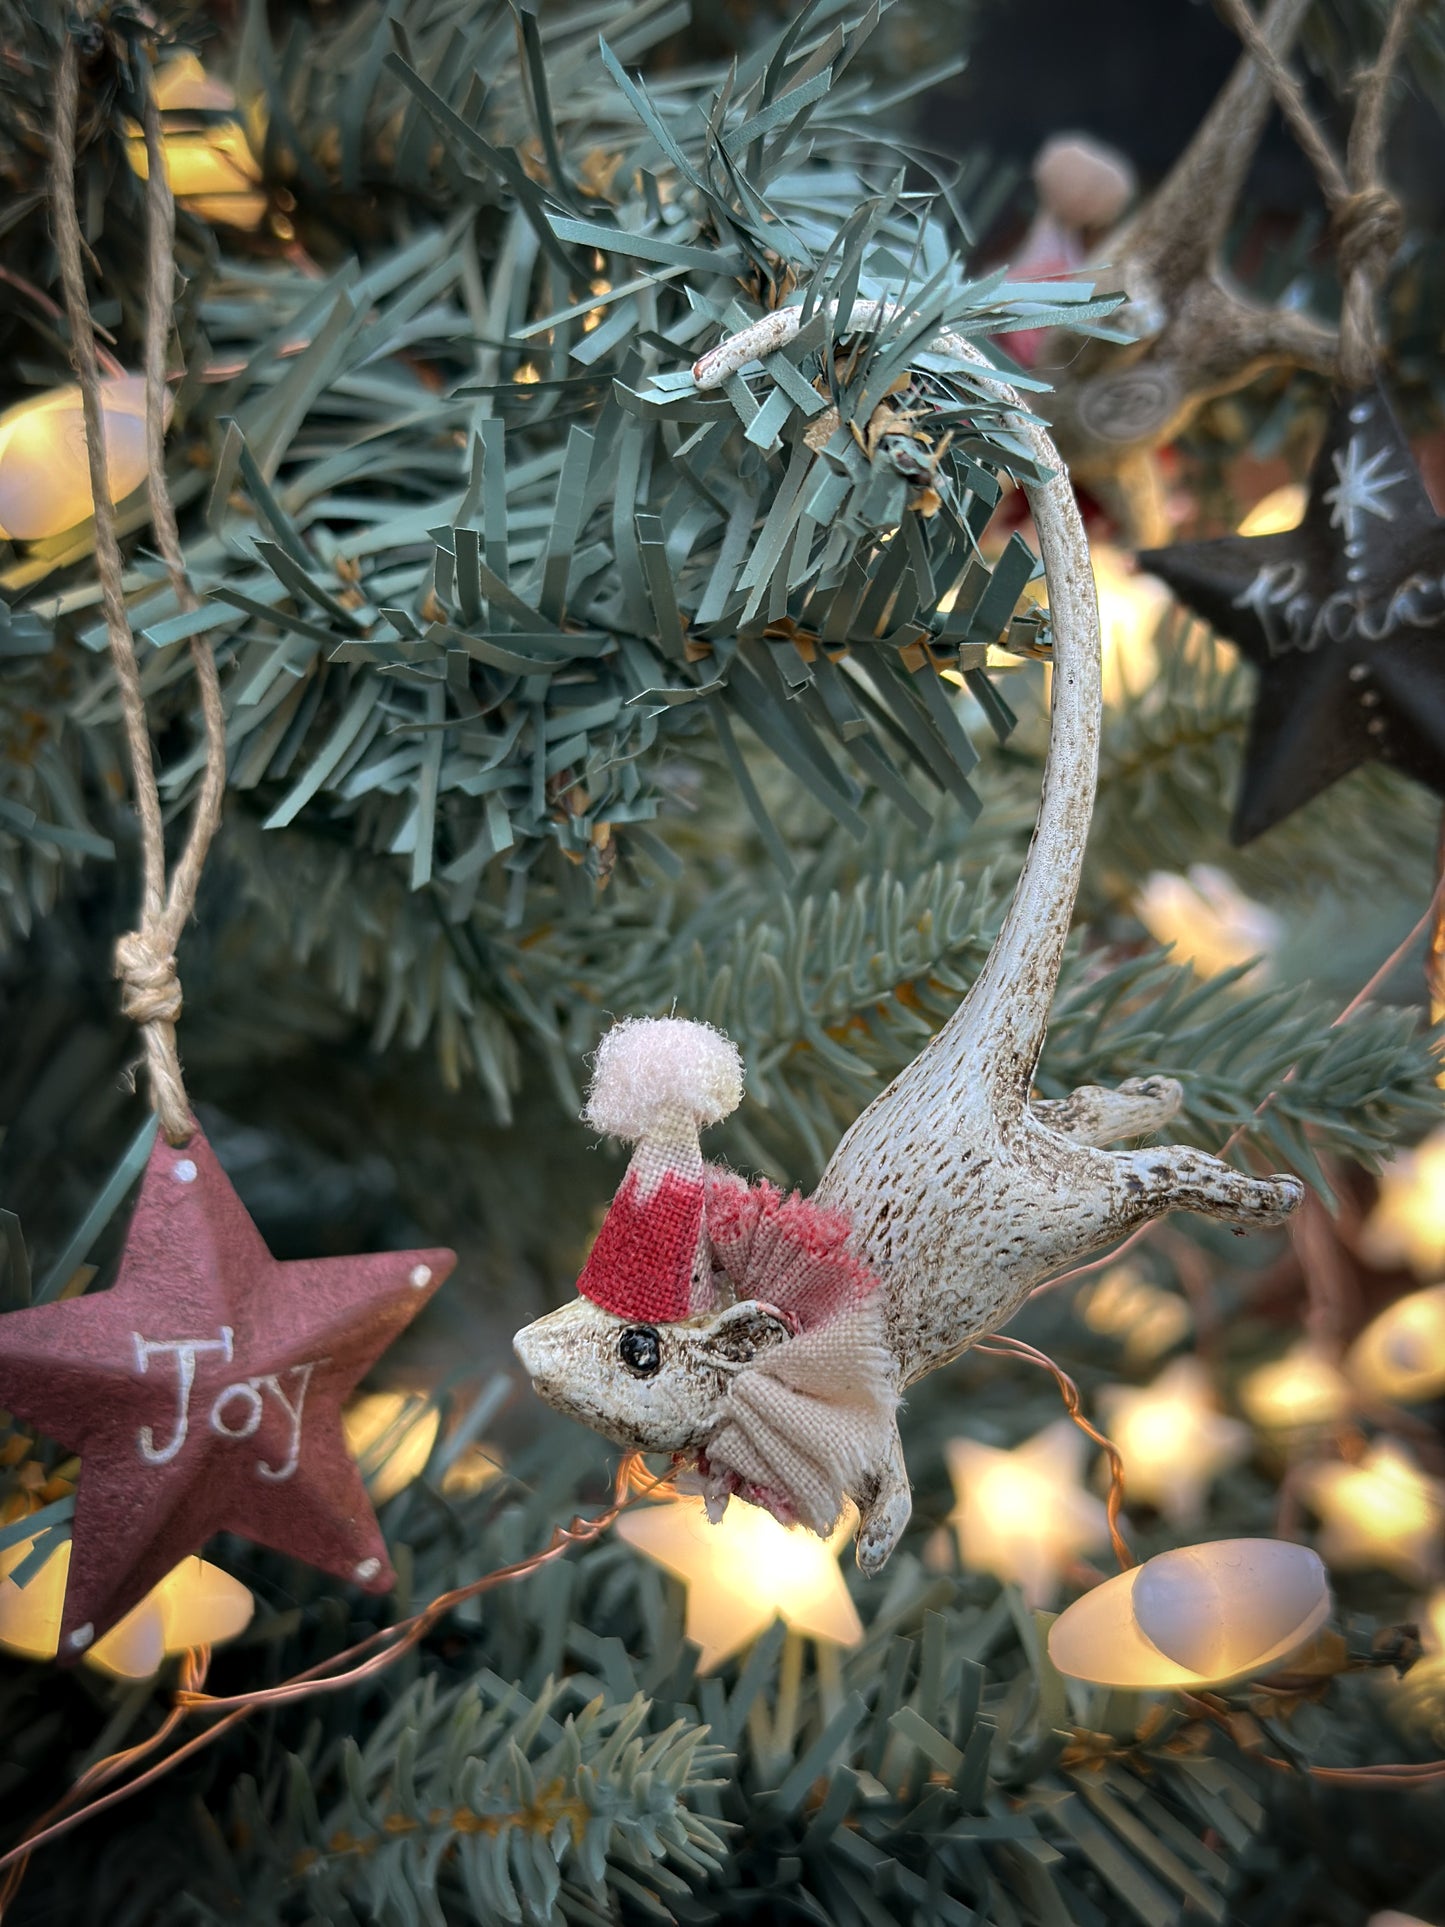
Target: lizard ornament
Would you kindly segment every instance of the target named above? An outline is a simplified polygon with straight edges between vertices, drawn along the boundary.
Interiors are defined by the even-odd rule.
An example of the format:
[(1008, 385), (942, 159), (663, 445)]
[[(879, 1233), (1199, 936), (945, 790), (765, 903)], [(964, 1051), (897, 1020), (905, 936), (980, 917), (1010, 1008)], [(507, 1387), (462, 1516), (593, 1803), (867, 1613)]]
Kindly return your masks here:
[[(542, 1399), (623, 1447), (687, 1458), (714, 1519), (735, 1496), (824, 1535), (850, 1500), (858, 1507), (857, 1564), (870, 1575), (882, 1568), (908, 1521), (911, 1495), (895, 1417), (905, 1389), (1007, 1322), (1036, 1284), (1162, 1213), (1183, 1208), (1247, 1229), (1280, 1223), (1302, 1200), (1295, 1176), (1252, 1177), (1193, 1147), (1104, 1148), (1163, 1127), (1181, 1103), (1181, 1087), (1166, 1076), (1132, 1079), (1115, 1090), (1086, 1086), (1061, 1101), (1030, 1100), (1074, 904), (1095, 795), (1101, 713), (1100, 634), (1087, 543), (1067, 474), (1051, 439), (969, 342), (949, 333), (929, 346), (985, 372), (1009, 411), (1005, 424), (1049, 480), (1026, 486), (1045, 564), (1054, 637), (1051, 737), (1034, 835), (1008, 913), (976, 982), (940, 1031), (850, 1127), (808, 1200), (704, 1163), (698, 1135), (741, 1101), (742, 1067), (736, 1048), (711, 1026), (675, 1019), (628, 1020), (603, 1037), (585, 1121), (638, 1147), (580, 1278), (577, 1298), (519, 1331), (514, 1346)], [(798, 309), (778, 310), (702, 358), (693, 371), (699, 387), (715, 385), (798, 332)], [(850, 328), (878, 325), (874, 303), (851, 309)]]

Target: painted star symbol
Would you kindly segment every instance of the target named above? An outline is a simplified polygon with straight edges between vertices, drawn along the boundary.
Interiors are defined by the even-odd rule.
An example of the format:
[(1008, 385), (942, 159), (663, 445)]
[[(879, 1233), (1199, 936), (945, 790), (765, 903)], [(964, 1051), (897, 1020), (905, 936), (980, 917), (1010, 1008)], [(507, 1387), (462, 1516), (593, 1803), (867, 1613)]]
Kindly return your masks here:
[(1437, 517), (1388, 402), (1377, 385), (1338, 398), (1314, 467), (1303, 521), (1291, 532), (1175, 545), (1142, 553), (1140, 566), (1163, 579), (1183, 603), (1239, 648), (1260, 672), (1232, 833), (1236, 844), (1248, 843), (1363, 763), (1379, 759), (1445, 795), (1445, 521)]
[(732, 1501), (718, 1524), (709, 1523), (701, 1501), (681, 1497), (622, 1514), (616, 1529), (630, 1544), (684, 1581), (687, 1587), (685, 1636), (701, 1649), (700, 1672), (710, 1672), (751, 1643), (779, 1617), (793, 1630), (839, 1646), (857, 1645), (863, 1630), (837, 1560), (853, 1535), (857, 1515), (846, 1515), (827, 1542), (800, 1528), (787, 1529), (765, 1511), (739, 1500)]
[(434, 1249), (282, 1263), (273, 1259), (199, 1129), (181, 1149), (158, 1139), (146, 1168), (115, 1283), (110, 1289), (0, 1318), (0, 1404), (82, 1457), (59, 1657), (74, 1660), (213, 1533), (230, 1530), (377, 1593), (395, 1579), (379, 1528), (343, 1434), (340, 1405), (361, 1377), (453, 1269), (454, 1253)]
[(1333, 450), (1331, 457), (1337, 478), (1336, 485), (1325, 491), (1323, 499), (1332, 506), (1331, 526), (1343, 528), (1348, 541), (1359, 540), (1362, 528), (1362, 517), (1368, 514), (1387, 521), (1393, 520), (1395, 512), (1387, 498), (1395, 486), (1410, 479), (1411, 471), (1407, 466), (1385, 473), (1392, 452), (1382, 447), (1367, 455), (1363, 436), (1352, 435), (1343, 451)]
[(1109, 1544), (1105, 1505), (1080, 1485), (1087, 1445), (1083, 1433), (1065, 1417), (1010, 1451), (966, 1439), (949, 1440), (945, 1453), (958, 1500), (950, 1519), (956, 1528), (963, 1565), (1019, 1584), (1030, 1606), (1041, 1608), (1052, 1604), (1065, 1569), (1081, 1554)]
[(1175, 1525), (1194, 1525), (1202, 1515), (1205, 1495), (1217, 1475), (1247, 1455), (1253, 1439), (1248, 1425), (1219, 1414), (1208, 1375), (1197, 1359), (1185, 1356), (1172, 1363), (1147, 1387), (1108, 1386), (1098, 1392), (1104, 1427), (1123, 1457), (1126, 1495), (1153, 1505)]
[(1318, 1550), (1329, 1565), (1337, 1567), (1384, 1567), (1415, 1583), (1440, 1574), (1445, 1536), (1445, 1482), (1425, 1475), (1404, 1447), (1388, 1439), (1379, 1439), (1356, 1464), (1327, 1463), (1309, 1469), (1301, 1478), (1301, 1489), (1322, 1522)]

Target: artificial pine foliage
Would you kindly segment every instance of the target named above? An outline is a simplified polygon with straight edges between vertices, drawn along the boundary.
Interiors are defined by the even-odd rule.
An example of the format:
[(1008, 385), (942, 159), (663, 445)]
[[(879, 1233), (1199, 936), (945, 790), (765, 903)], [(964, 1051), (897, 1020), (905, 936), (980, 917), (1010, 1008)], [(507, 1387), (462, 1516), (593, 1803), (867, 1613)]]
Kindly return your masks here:
[[(1027, 542), (993, 538), (992, 510), (1025, 464), (984, 391), (918, 352), (944, 326), (1005, 354), (1010, 328), (1111, 331), (1112, 289), (1013, 285), (978, 250), (1008, 183), (986, 155), (944, 164), (909, 139), (920, 22), (820, 0), (780, 24), (706, 10), (737, 60), (693, 65), (685, 7), (663, 0), (540, 9), (462, 0), (160, 8), (164, 35), (233, 81), (269, 203), (254, 231), (230, 232), (181, 207), (170, 481), (200, 612), (178, 610), (138, 496), (120, 505), (129, 595), (167, 804), (179, 815), (200, 773), (186, 638), (202, 627), (221, 663), (230, 754), (225, 817), (185, 949), (185, 1056), (209, 1136), (278, 1258), (446, 1240), (462, 1264), (389, 1369), (432, 1393), (445, 1420), (426, 1472), (380, 1511), (399, 1589), (379, 1602), (238, 1541), (210, 1551), (258, 1595), (250, 1631), (214, 1656), (209, 1692), (271, 1687), (450, 1590), (542, 1548), (555, 1522), (606, 1503), (606, 1448), (546, 1414), (507, 1370), (509, 1331), (567, 1293), (619, 1167), (576, 1124), (586, 1057), (612, 1014), (673, 1010), (727, 1028), (747, 1060), (747, 1095), (718, 1152), (794, 1183), (813, 1179), (846, 1125), (952, 1011), (986, 953), (1028, 840), (1044, 749), (1047, 628)], [(960, 1432), (1010, 1446), (1058, 1416), (1049, 1376), (978, 1353), (930, 1379), (904, 1411), (915, 1524), (881, 1580), (850, 1580), (866, 1632), (854, 1651), (815, 1650), (779, 1626), (717, 1674), (699, 1677), (677, 1584), (612, 1536), (456, 1608), (392, 1669), (346, 1691), (268, 1709), (35, 1857), (6, 1918), (132, 1923), (799, 1920), (841, 1926), (1212, 1921), (1356, 1927), (1386, 1904), (1440, 1918), (1439, 1792), (1340, 1788), (1302, 1769), (1430, 1758), (1445, 1731), (1445, 1692), (1424, 1665), (1391, 1691), (1419, 1594), (1378, 1572), (1340, 1575), (1337, 1668), (1285, 1698), (1183, 1702), (1067, 1689), (1018, 1593), (957, 1563), (943, 1445)], [(1332, 1021), (1424, 906), (1437, 876), (1431, 799), (1381, 770), (1357, 774), (1243, 853), (1226, 840), (1250, 692), (1226, 654), (1175, 616), (1157, 639), (1159, 671), (1109, 711), (1089, 866), (1039, 1082), (1042, 1096), (1162, 1070), (1186, 1087), (1176, 1137), (1299, 1171), (1329, 1198), (1440, 1118), (1437, 1061), (1416, 967), (1344, 1025)], [(108, 973), (137, 865), (89, 528), (0, 551), (0, 1289), (6, 1309), (109, 1279), (149, 1140)], [(3, 404), (71, 379), (45, 199), (50, 84), (68, 8), (4, 0), (0, 76)], [(115, 4), (85, 33), (78, 188), (99, 322), (136, 366), (146, 280), (127, 76), (156, 31), (150, 11)], [(10, 1845), (92, 1762), (155, 1732), (172, 1689), (0, 1658), (0, 1741)], [(1281, 1237), (1242, 1243), (1188, 1219), (1136, 1255), (1153, 1286), (1188, 1298), (1222, 1389), (1297, 1332), (1306, 1298)], [(1134, 910), (1146, 874), (1215, 862), (1286, 924), (1273, 972), (1200, 976), (1149, 938)], [(1242, 448), (1307, 450), (1319, 386), (1278, 382), (1208, 412), (1190, 445), (1201, 501), (1217, 503)], [(1, 1550), (68, 1535), (75, 1465), (13, 1426), (3, 1444)], [(1431, 428), (1445, 290), (1413, 234), (1390, 297), (1411, 428)], [(1150, 1368), (1064, 1292), (1020, 1326), (1094, 1392)], [(814, 318), (762, 372), (698, 393), (684, 371), (716, 339), (791, 296)], [(1287, 1454), (1268, 1438), (1214, 1490), (1199, 1538), (1276, 1531)], [(1331, 73), (1378, 38), (1373, 9), (1320, 5), (1313, 43)], [(1321, 279), (1309, 232), (1261, 272), (1259, 299)], [(897, 304), (876, 336), (838, 340), (832, 314), (861, 294)], [(447, 1475), (480, 1438), (504, 1442), (503, 1475), (472, 1491)], [(1131, 1536), (1144, 1557), (1180, 1536), (1138, 1507)], [(1415, 84), (1435, 85), (1428, 27)]]

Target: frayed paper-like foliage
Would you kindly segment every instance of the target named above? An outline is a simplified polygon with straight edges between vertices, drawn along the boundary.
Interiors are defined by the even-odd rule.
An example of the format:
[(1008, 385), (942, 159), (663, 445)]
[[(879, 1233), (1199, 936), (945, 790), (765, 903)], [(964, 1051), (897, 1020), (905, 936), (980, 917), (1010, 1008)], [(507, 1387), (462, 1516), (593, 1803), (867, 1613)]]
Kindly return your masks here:
[[(922, 351), (942, 327), (977, 338), (1066, 316), (1094, 329), (1111, 304), (1078, 285), (1035, 290), (967, 276), (948, 198), (911, 192), (853, 62), (874, 20), (815, 7), (739, 70), (643, 88), (626, 65), (669, 21), (657, 8), (618, 9), (573, 24), (503, 7), (443, 34), (437, 7), (374, 12), (368, 54), (346, 86), (339, 155), (390, 150), (399, 176), (415, 153), (444, 184), (448, 215), (318, 277), (280, 261), (220, 257), (196, 276), (182, 321), (189, 362), (170, 443), (189, 565), (205, 606), (188, 615), (142, 547), (127, 582), (154, 700), (190, 705), (186, 638), (204, 632), (222, 659), (233, 786), (274, 830), (297, 824), (399, 860), (412, 889), (435, 885), (456, 923), (487, 893), (519, 922), (529, 887), (572, 865), (596, 881), (654, 843), (659, 765), (678, 739), (714, 738), (780, 867), (788, 846), (746, 768), (735, 732), (744, 723), (853, 835), (870, 791), (926, 821), (917, 785), (971, 813), (974, 750), (943, 667), (961, 672), (1002, 734), (1011, 718), (981, 673), (986, 645), (1012, 634), (1017, 596), (1037, 564), (1017, 540), (990, 569), (977, 550), (1005, 469), (1028, 471), (973, 368)], [(0, 584), (100, 650), (87, 531), (16, 554)], [(815, 315), (789, 349), (717, 394), (698, 394), (686, 369), (702, 347), (781, 300), (803, 301)], [(306, 186), (305, 141), (286, 132), (321, 99), (293, 100), (255, 17), (245, 42), (266, 102), (268, 167)], [(828, 314), (858, 294), (894, 303), (894, 318), (867, 340), (838, 339)], [(488, 86), (493, 41), (513, 48), (516, 84)], [(168, 791), (183, 795), (196, 775), (196, 757), (170, 761)], [(339, 79), (310, 65), (307, 84), (333, 102)], [(409, 58), (412, 16), (434, 58)], [(133, 503), (121, 523), (139, 533), (146, 509)], [(1037, 639), (1036, 613), (1014, 639)]]
[(112, 841), (95, 827), (91, 799), (87, 796), (81, 732), (67, 712), (69, 673), (56, 657), (47, 625), (27, 614), (9, 618), (0, 607), (0, 763), (5, 773), (0, 783), (0, 948), (11, 938), (24, 938), (54, 906), (66, 872), (87, 858), (107, 859), (115, 854)]

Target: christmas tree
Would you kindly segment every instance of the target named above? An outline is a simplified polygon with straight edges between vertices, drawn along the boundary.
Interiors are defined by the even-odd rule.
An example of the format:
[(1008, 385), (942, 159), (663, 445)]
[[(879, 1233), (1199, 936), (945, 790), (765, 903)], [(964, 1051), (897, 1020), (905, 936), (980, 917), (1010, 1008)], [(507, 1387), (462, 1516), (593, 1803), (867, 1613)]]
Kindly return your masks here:
[[(1427, 8), (1222, 0), (1239, 62), (1179, 158), (1138, 190), (1125, 160), (1077, 137), (1045, 146), (1032, 184), (930, 135), (981, 8), (947, 14), (958, 55), (938, 61), (923, 14), (816, 1), (784, 19), (649, 0), (542, 8), (439, 0), (151, 8), (4, 0), (0, 447), (0, 1124), (0, 1721), (11, 1796), (0, 1905), (15, 1922), (809, 1920), (832, 1923), (1358, 1922), (1445, 1916), (1438, 1847), (1445, 1746), (1445, 1204), (1439, 1199), (1443, 535), (1425, 486), (1440, 424), (1438, 235), (1391, 191), (1390, 117), (1439, 100), (1441, 31)], [(901, 1458), (826, 1474), (620, 1424), (511, 1337), (574, 1302), (641, 1381), (680, 1330), (791, 1356), (823, 1281), (853, 1310), (888, 1303)], [(664, 1236), (635, 1232), (619, 1139), (649, 1184), (662, 1116), (606, 1084), (630, 1016), (735, 1045), (666, 1151), (695, 1209), (663, 1304)], [(1272, 112), (1317, 172), (1328, 224), (1254, 207), (1247, 167)], [(897, 1306), (917, 1300), (952, 1321), (905, 1358)], [(834, 1360), (808, 1412), (867, 1404)], [(922, 1064), (956, 1062), (955, 1085), (918, 1102)]]

